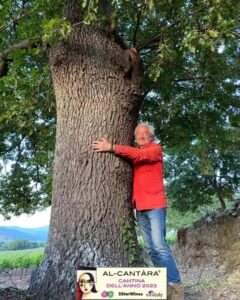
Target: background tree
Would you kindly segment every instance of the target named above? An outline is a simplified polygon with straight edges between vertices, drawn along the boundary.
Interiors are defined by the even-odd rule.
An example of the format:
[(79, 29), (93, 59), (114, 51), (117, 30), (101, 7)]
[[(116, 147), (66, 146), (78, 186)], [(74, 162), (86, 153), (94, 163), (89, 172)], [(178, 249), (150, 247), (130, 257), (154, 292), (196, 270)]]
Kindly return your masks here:
[[(157, 136), (166, 148), (167, 159), (165, 164), (168, 196), (174, 206), (182, 210), (195, 209), (200, 205), (212, 202), (214, 194), (219, 199), (221, 207), (225, 208), (227, 199), (233, 200), (235, 195), (239, 192), (240, 177), (239, 172), (239, 148), (240, 144), (239, 125), (240, 121), (239, 90), (239, 22), (231, 20), (229, 2), (220, 1), (214, 8), (211, 4), (210, 14), (204, 10), (196, 12), (191, 20), (187, 20), (188, 26), (190, 22), (197, 26), (183, 38), (183, 43), (179, 41), (179, 35), (171, 39), (174, 46), (168, 50), (176, 49), (171, 53), (166, 67), (160, 66), (158, 79), (159, 85), (154, 86), (153, 92), (148, 93), (142, 109), (142, 119), (146, 120), (155, 124)], [(229, 30), (230, 23), (236, 27), (235, 31)], [(222, 30), (226, 24), (226, 32), (219, 31), (217, 23)], [(183, 51), (183, 44), (189, 48), (189, 52)], [(216, 38), (208, 40), (207, 35)], [(232, 37), (228, 36), (231, 31)]]
[(197, 151), (197, 144), (185, 149), (181, 152), (178, 150), (172, 152), (168, 151), (169, 157), (168, 155), (166, 166), (167, 190), (172, 206), (181, 211), (191, 210), (195, 210), (201, 205), (213, 203), (215, 197), (219, 200), (219, 204), (224, 210), (226, 207), (226, 199), (234, 200), (234, 197), (239, 190), (239, 162), (239, 151), (231, 152), (227, 148), (221, 152), (216, 149), (210, 149), (211, 145), (205, 143), (205, 152), (203, 149), (203, 145), (200, 145), (200, 152)]
[[(91, 141), (103, 135), (118, 143), (131, 144), (141, 102), (145, 98), (144, 118), (159, 125), (157, 132), (163, 144), (175, 149), (186, 149), (186, 145), (201, 144), (202, 120), (212, 119), (211, 108), (215, 111), (219, 105), (227, 107), (228, 114), (223, 118), (221, 109), (216, 116), (221, 116), (221, 126), (234, 126), (238, 119), (238, 68), (235, 64), (238, 60), (239, 10), (234, 1), (119, 1), (95, 0), (83, 1), (71, 0), (50, 2), (46, 0), (38, 1), (8, 1), (1, 5), (1, 62), (0, 66), (1, 80), (1, 128), (0, 145), (2, 158), (5, 164), (10, 163), (2, 172), (1, 184), (3, 192), (0, 196), (2, 214), (29, 212), (49, 204), (51, 180), (51, 159), (53, 155), (55, 128), (55, 105), (47, 63), (48, 58), (56, 100), (57, 128), (53, 172), (53, 192), (51, 226), (48, 245), (43, 263), (32, 281), (32, 289), (36, 291), (39, 299), (49, 298), (53, 299), (70, 298), (70, 292), (74, 288), (75, 270), (79, 265), (110, 266), (129, 266), (129, 249), (133, 261), (134, 238), (128, 245), (128, 252), (124, 247), (124, 238), (121, 234), (131, 221), (128, 203), (131, 196), (131, 168), (127, 163), (111, 155), (95, 155), (90, 150)], [(142, 71), (142, 63), (145, 70), (144, 77)], [(12, 193), (7, 196), (7, 189)]]
[[(192, 79), (183, 83), (182, 81), (173, 82), (167, 94), (162, 93), (150, 95), (143, 107), (143, 118), (156, 124), (157, 133), (166, 148), (168, 157), (166, 161), (166, 173), (168, 197), (172, 199), (173, 205), (184, 210), (188, 208), (195, 209), (202, 204), (211, 203), (214, 195), (219, 199), (221, 207), (226, 208), (225, 200), (233, 200), (239, 189), (240, 178), (239, 173), (239, 148), (240, 144), (239, 127), (240, 117), (239, 102), (239, 84), (238, 80), (239, 66), (239, 60), (237, 44), (234, 48), (223, 46), (215, 53), (210, 52), (204, 62), (206, 78)], [(179, 94), (174, 94), (175, 90), (180, 90)]]
[(9, 250), (20, 250), (29, 249), (31, 245), (32, 244), (29, 241), (25, 240), (18, 239), (20, 240), (15, 240), (8, 243), (7, 248)]

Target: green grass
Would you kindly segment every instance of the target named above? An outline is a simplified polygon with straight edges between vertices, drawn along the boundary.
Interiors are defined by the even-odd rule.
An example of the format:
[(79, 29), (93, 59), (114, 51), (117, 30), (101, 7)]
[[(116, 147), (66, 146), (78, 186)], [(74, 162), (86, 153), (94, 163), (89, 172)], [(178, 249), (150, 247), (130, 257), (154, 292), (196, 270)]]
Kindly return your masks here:
[(14, 251), (1, 251), (0, 254), (0, 269), (10, 269), (21, 268), (25, 268), (38, 267), (41, 262), (43, 256), (44, 250), (43, 248), (39, 249), (24, 250)]

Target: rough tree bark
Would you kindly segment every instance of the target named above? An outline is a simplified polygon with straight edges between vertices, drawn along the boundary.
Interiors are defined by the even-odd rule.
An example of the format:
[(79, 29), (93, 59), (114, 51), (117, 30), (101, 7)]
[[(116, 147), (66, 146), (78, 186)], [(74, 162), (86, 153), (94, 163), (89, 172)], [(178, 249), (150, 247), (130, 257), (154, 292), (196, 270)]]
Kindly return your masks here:
[(226, 209), (226, 203), (225, 203), (223, 195), (221, 186), (219, 186), (215, 185), (214, 188), (216, 195), (221, 205), (222, 209)]
[(49, 239), (43, 262), (32, 278), (31, 290), (35, 292), (34, 299), (75, 299), (71, 292), (75, 288), (76, 272), (78, 266), (129, 266), (128, 252), (124, 246), (121, 233), (121, 221), (131, 222), (131, 210), (130, 205), (132, 178), (131, 167), (129, 163), (109, 153), (105, 154), (93, 153), (90, 147), (93, 140), (104, 136), (116, 143), (131, 144), (141, 102), (141, 65), (136, 52), (132, 49), (124, 49), (117, 43), (112, 35), (92, 27), (77, 26), (67, 42), (61, 43), (50, 50), (49, 58), (57, 105), (57, 127), (56, 146), (54, 163), (53, 196)]

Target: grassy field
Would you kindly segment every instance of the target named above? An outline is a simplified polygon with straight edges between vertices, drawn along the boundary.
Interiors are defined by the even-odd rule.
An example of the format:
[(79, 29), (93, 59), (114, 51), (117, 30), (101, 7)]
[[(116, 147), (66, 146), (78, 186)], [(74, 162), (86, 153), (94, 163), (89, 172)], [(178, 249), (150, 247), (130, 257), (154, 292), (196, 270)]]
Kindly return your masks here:
[(13, 251), (1, 251), (0, 254), (0, 269), (9, 269), (22, 268), (26, 268), (37, 267), (40, 263), (42, 259), (44, 251), (44, 250), (45, 249), (42, 248), (38, 249), (25, 250)]

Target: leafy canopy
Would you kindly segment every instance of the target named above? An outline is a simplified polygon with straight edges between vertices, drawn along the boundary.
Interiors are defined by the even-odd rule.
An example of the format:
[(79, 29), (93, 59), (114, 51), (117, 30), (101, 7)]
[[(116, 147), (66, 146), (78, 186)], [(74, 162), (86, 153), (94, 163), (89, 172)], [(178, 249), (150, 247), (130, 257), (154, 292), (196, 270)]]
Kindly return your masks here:
[[(240, 50), (239, 45), (240, 30), (239, 23), (240, 7), (232, 0), (159, 1), (115, 0), (52, 1), (46, 0), (6, 0), (0, 7), (0, 91), (0, 105), (1, 109), (0, 126), (0, 152), (2, 169), (0, 179), (0, 200), (1, 212), (6, 218), (11, 214), (31, 213), (50, 204), (51, 194), (51, 164), (53, 156), (55, 132), (55, 104), (47, 58), (47, 49), (58, 41), (66, 39), (76, 25), (90, 26), (94, 23), (118, 36), (128, 48), (135, 47), (140, 54), (144, 65), (143, 89), (144, 103), (141, 113), (141, 118), (150, 122), (156, 127), (157, 136), (166, 147), (168, 158), (166, 162), (168, 188), (169, 196), (178, 207), (196, 208), (199, 202), (210, 201), (215, 189), (221, 190), (222, 197), (230, 197), (236, 192), (239, 181), (237, 170), (239, 163), (239, 63)], [(69, 18), (67, 8), (74, 4), (79, 10), (79, 19)]]

